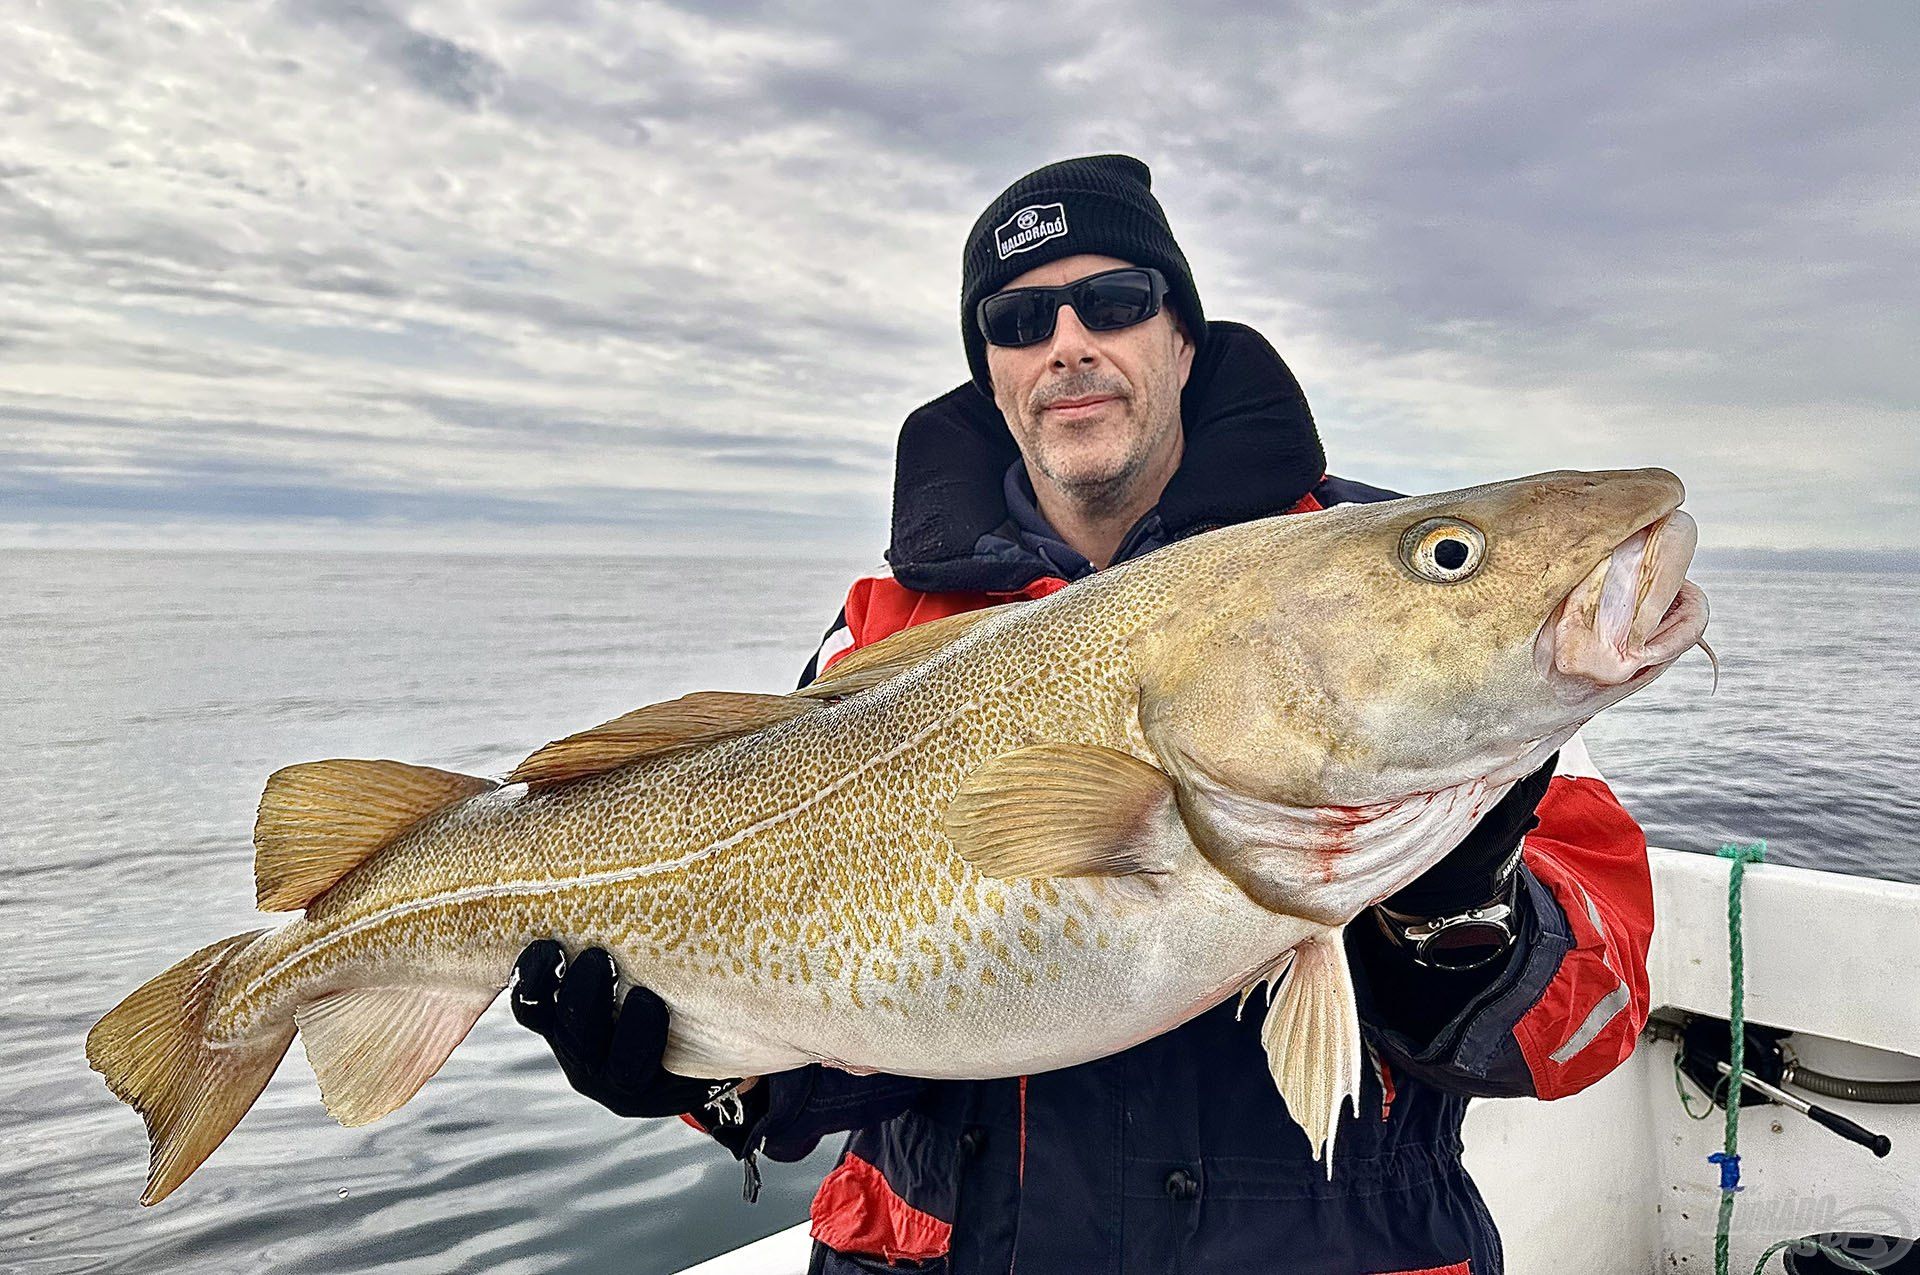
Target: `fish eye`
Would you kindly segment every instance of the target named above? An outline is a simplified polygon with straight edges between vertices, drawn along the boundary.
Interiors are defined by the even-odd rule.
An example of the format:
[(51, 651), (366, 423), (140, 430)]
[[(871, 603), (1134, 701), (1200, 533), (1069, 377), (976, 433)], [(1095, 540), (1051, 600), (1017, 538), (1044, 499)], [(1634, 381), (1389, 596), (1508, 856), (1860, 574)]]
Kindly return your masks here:
[(1441, 517), (1424, 520), (1409, 528), (1401, 538), (1400, 557), (1409, 570), (1421, 578), (1436, 583), (1450, 584), (1466, 579), (1475, 573), (1485, 558), (1485, 538), (1478, 529), (1458, 519)]

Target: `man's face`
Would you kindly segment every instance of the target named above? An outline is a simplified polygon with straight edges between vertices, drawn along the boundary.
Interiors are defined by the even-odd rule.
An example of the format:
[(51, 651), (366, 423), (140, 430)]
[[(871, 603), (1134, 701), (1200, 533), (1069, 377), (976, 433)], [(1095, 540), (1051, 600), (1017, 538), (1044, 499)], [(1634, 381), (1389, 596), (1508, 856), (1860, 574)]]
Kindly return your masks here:
[[(1152, 319), (1123, 329), (1088, 332), (1070, 306), (1061, 306), (1051, 338), (1023, 348), (987, 345), (987, 360), (995, 397), (1034, 481), (1048, 480), (1067, 498), (1093, 512), (1128, 503), (1141, 476), (1160, 470), (1168, 472), (1181, 444), (1179, 400), (1191, 370), (1194, 348), (1165, 305)], [(1079, 254), (1047, 263), (1017, 277), (1006, 287), (1057, 286), (1131, 263), (1103, 255)]]

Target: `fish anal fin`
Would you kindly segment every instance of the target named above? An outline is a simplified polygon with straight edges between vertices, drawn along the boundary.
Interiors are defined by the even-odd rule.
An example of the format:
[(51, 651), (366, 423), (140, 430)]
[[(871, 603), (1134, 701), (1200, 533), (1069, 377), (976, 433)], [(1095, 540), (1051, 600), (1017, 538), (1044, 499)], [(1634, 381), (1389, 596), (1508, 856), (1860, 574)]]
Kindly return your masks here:
[(1262, 1038), (1274, 1079), (1290, 1113), (1306, 1135), (1316, 1160), (1325, 1157), (1328, 1176), (1332, 1173), (1332, 1151), (1343, 1104), (1358, 1101), (1361, 1070), (1361, 1042), (1353, 982), (1341, 930), (1336, 927), (1296, 946), (1263, 1025)]
[(287, 1023), (251, 1038), (215, 1047), (207, 1039), (203, 1027), (224, 967), (265, 931), (254, 931), (202, 948), (134, 991), (95, 1025), (86, 1040), (86, 1058), (115, 1095), (138, 1110), (146, 1123), (151, 1148), (149, 1174), (140, 1203), (152, 1206), (167, 1197), (210, 1155), (255, 1101), (285, 1053), (294, 1033)]
[(359, 1126), (376, 1120), (405, 1104), (440, 1067), (499, 992), (497, 988), (462, 986), (402, 985), (353, 988), (309, 1002), (295, 1010), (295, 1021), (329, 1113), (344, 1126)]
[(968, 777), (946, 810), (945, 828), (957, 851), (985, 875), (1002, 878), (1037, 877), (1124, 876), (1168, 871), (1185, 833), (1167, 775), (1124, 752), (1099, 746), (1047, 743), (1018, 749), (987, 762)]
[(254, 831), (257, 906), (266, 912), (304, 908), (354, 868), (421, 819), (448, 806), (497, 786), (493, 780), (387, 760), (334, 759), (285, 767), (271, 775), (261, 799)]
[(930, 659), (987, 620), (1030, 604), (1025, 600), (974, 610), (914, 625), (869, 646), (859, 648), (840, 658), (797, 694), (814, 699), (838, 699), (866, 690)]
[(819, 704), (798, 696), (711, 691), (693, 693), (668, 702), (645, 706), (586, 730), (549, 743), (522, 761), (508, 777), (509, 783), (552, 784), (602, 773), (655, 756), (748, 733), (817, 710)]

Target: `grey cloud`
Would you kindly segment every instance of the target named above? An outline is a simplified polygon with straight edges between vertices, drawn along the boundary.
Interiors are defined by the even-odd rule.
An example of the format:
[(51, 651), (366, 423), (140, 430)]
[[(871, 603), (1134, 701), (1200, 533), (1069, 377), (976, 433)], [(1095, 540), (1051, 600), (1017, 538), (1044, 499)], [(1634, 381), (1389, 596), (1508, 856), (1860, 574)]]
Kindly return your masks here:
[(60, 216), (19, 185), (11, 189), (0, 188), (0, 227), (8, 236), (39, 243), (50, 253), (84, 259), (101, 268), (126, 267), (198, 272), (222, 269), (234, 260), (232, 252), (209, 237), (168, 218), (164, 211), (154, 209), (140, 218), (144, 223), (136, 234), (88, 234)]
[(449, 290), (448, 299), (460, 307), (527, 319), (546, 327), (637, 340), (710, 345), (744, 355), (769, 358), (783, 351), (776, 335), (735, 315), (681, 306), (662, 300), (673, 292), (638, 293), (627, 303), (590, 303), (548, 292), (493, 287), (457, 286)]
[[(847, 489), (880, 488), (888, 471), (889, 449), (874, 441), (836, 437), (804, 438), (648, 422), (638, 418), (596, 420), (530, 408), (426, 397), (399, 401), (422, 412), (421, 428), (413, 429), (383, 413), (383, 427), (358, 426), (350, 415), (313, 424), (244, 418), (144, 418), (130, 414), (0, 405), (0, 470), (35, 481), (10, 495), (12, 516), (45, 516), (51, 510), (179, 511), (200, 504), (212, 516), (308, 517), (315, 493), (356, 491), (355, 469), (394, 450), (429, 446), (443, 454), (478, 445), (529, 456), (592, 454), (608, 474), (645, 472), (649, 458), (673, 456), (700, 463), (717, 478), (732, 473), (805, 475), (834, 480)], [(402, 483), (385, 478), (381, 509), (409, 500), (426, 510), (447, 508), (449, 482), (428, 471)], [(577, 522), (567, 483), (548, 483), (513, 506), (547, 509), (556, 522)], [(276, 459), (275, 448), (296, 445), (308, 456), (332, 454), (333, 460)], [(339, 516), (372, 516), (356, 501), (346, 500)], [(456, 499), (485, 504), (484, 493), (467, 492)], [(288, 492), (284, 507), (269, 497)], [(707, 503), (724, 504), (728, 499), (714, 494)]]
[[(114, 438), (124, 445), (142, 444), (154, 453), (146, 463), (158, 471), (167, 468), (166, 454), (153, 446), (156, 433), (187, 434), (203, 445), (228, 445), (237, 455), (256, 448), (261, 442), (296, 441), (352, 442), (377, 440), (388, 435), (345, 422), (323, 426), (285, 424), (252, 419), (217, 419), (201, 417), (148, 418), (131, 415), (0, 405), (0, 425), (9, 422), (56, 431), (62, 428), (86, 427), (98, 437)], [(55, 451), (46, 450), (32, 454), (16, 452), (15, 463), (40, 465), (54, 471), (62, 466)], [(175, 439), (168, 446), (180, 446)]]
[(133, 297), (168, 298), (212, 303), (219, 306), (256, 310), (284, 309), (289, 304), (285, 300), (246, 292), (231, 285), (174, 282), (151, 277), (127, 279), (116, 291), (122, 296)]
[[(795, 323), (793, 312), (810, 304), (833, 305), (833, 297), (816, 292), (778, 298), (779, 308), (753, 305), (706, 279), (693, 284), (662, 280), (659, 272), (636, 270), (634, 278), (620, 281), (629, 294), (618, 299), (589, 301), (528, 287), (503, 287), (454, 284), (441, 294), (446, 302), (459, 310), (527, 320), (547, 329), (697, 349), (719, 366), (731, 359), (782, 360), (804, 357), (821, 331), (807, 332)], [(918, 330), (907, 322), (890, 322), (884, 312), (876, 315), (836, 314), (826, 320), (832, 340), (846, 349), (894, 352), (917, 345)]]
[(1073, 6), (1048, 16), (1044, 38), (1022, 39), (1019, 35), (1035, 17), (1029, 9), (999, 4), (916, 11), (896, 4), (872, 5), (842, 27), (834, 55), (816, 67), (777, 70), (764, 85), (781, 110), (838, 120), (876, 143), (895, 149), (906, 163), (923, 150), (967, 162), (983, 184), (1004, 183), (1027, 155), (1037, 163), (1053, 158), (1087, 114), (1110, 108), (1132, 88), (1123, 81), (1077, 90), (1060, 78), (1061, 69), (1096, 50), (1103, 27), (1096, 8)]
[(297, 0), (288, 8), (303, 18), (329, 24), (360, 41), (376, 57), (402, 73), (416, 88), (446, 103), (471, 110), (499, 96), (506, 77), (504, 68), (488, 56), (444, 37), (416, 29), (385, 6), (369, 0)]
[[(1255, 320), (1302, 374), (1339, 470), (1411, 488), (1452, 486), (1527, 464), (1658, 459), (1683, 471), (1708, 521), (1759, 544), (1914, 542), (1917, 238), (1905, 139), (1920, 132), (1906, 61), (1920, 24), (1907, 4), (1554, 7), (1205, 3), (1067, 7), (1039, 26), (1030, 7), (752, 2), (640, 11), (614, 0), (523, 0), (506, 7), (426, 10), (395, 0), (287, 0), (201, 29), (45, 7), (20, 18), (73, 55), (14, 67), (15, 92), (36, 109), (10, 119), (0, 190), (0, 441), (38, 432), (36, 517), (78, 517), (144, 492), (186, 518), (203, 483), (207, 517), (275, 519), (273, 491), (305, 511), (362, 488), (454, 520), (460, 492), (563, 521), (583, 471), (711, 473), (714, 488), (755, 485), (819, 512), (885, 496), (887, 455), (902, 415), (964, 377), (951, 314), (959, 239), (983, 200), (1026, 167), (1066, 154), (1122, 148), (1146, 157), (1215, 316)], [(114, 496), (77, 460), (92, 448), (134, 474)], [(1808, 511), (1806, 490), (1850, 493), (1843, 507)], [(151, 65), (169, 66), (167, 94), (151, 94)]]
[(650, 136), (643, 103), (631, 100), (595, 101), (579, 97), (563, 86), (517, 76), (489, 55), (443, 35), (420, 29), (375, 0), (291, 0), (288, 10), (302, 19), (333, 27), (365, 49), (371, 57), (393, 69), (413, 88), (447, 105), (467, 112), (494, 109), (548, 126), (578, 129), (620, 146), (644, 143)]
[(547, 24), (578, 27), (587, 25), (603, 7), (602, 0), (519, 0), (511, 6), (510, 13), (513, 20), (536, 25)]
[(420, 396), (406, 400), (436, 420), (477, 431), (501, 433), (532, 445), (601, 446), (691, 453), (719, 464), (843, 473), (868, 477), (883, 473), (893, 453), (890, 445), (880, 440), (856, 437), (796, 437), (675, 423), (658, 419), (657, 412), (638, 413), (624, 419), (595, 419), (538, 408), (512, 407), (482, 401)]
[(395, 61), (417, 85), (440, 99), (471, 109), (496, 96), (503, 78), (502, 68), (490, 59), (443, 38), (410, 31), (397, 45)]
[(349, 270), (322, 268), (307, 272), (299, 281), (299, 286), (316, 291), (356, 295), (385, 300), (391, 300), (405, 295), (404, 290), (394, 282)]
[(685, 530), (719, 521), (780, 514), (780, 521), (826, 519), (824, 511), (782, 510), (717, 496), (691, 496), (686, 492), (638, 487), (571, 487), (535, 499), (480, 493), (401, 490), (190, 471), (169, 476), (173, 481), (66, 480), (12, 470), (0, 477), (0, 500), (14, 517), (38, 517), (53, 523), (72, 520), (201, 516), (219, 520), (329, 519), (345, 523), (391, 521), (430, 525), (447, 521), (492, 523), (508, 526), (564, 525)]
[[(1920, 114), (1895, 58), (1839, 39), (1814, 11), (1771, 5), (1763, 35), (1748, 12), (1640, 6), (1634, 11), (1468, 11), (1449, 57), (1415, 69), (1390, 102), (1355, 134), (1328, 139), (1282, 133), (1278, 146), (1244, 134), (1223, 138), (1210, 149), (1216, 164), (1236, 155), (1252, 209), (1263, 161), (1326, 146), (1333, 163), (1277, 193), (1312, 207), (1332, 205), (1361, 212), (1358, 223), (1283, 224), (1284, 253), (1245, 230), (1237, 250), (1248, 273), (1278, 263), (1287, 281), (1321, 302), (1319, 317), (1381, 347), (1454, 343), (1436, 324), (1485, 321), (1511, 330), (1531, 354), (1543, 339), (1577, 334), (1582, 348), (1699, 341), (1690, 292), (1715, 309), (1741, 305), (1751, 326), (1715, 333), (1752, 346), (1780, 335), (1767, 309), (1789, 299), (1817, 299), (1823, 306), (1896, 286), (1857, 267), (1891, 264), (1869, 232), (1808, 222), (1809, 205), (1839, 196), (1848, 180), (1890, 176), (1891, 140), (1920, 127)], [(1639, 321), (1630, 328), (1595, 322), (1615, 299)]]

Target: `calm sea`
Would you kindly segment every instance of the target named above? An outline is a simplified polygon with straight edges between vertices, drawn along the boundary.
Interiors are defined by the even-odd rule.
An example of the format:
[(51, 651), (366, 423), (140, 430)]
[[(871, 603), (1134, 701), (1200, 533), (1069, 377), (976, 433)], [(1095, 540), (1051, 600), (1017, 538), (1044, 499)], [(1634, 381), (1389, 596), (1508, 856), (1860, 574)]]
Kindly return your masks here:
[[(138, 1118), (110, 1097), (81, 1057), (85, 1030), (126, 991), (198, 945), (252, 927), (249, 829), (264, 776), (285, 763), (331, 756), (383, 756), (496, 775), (546, 739), (693, 688), (787, 689), (862, 562), (24, 551), (0, 554), (0, 1261), (3, 1271), (498, 1272), (666, 1272), (797, 1220), (824, 1165), (770, 1166), (760, 1204), (740, 1203), (738, 1166), (676, 1121), (623, 1122), (569, 1091), (544, 1048), (497, 1006), (412, 1105), (374, 1128), (343, 1130), (327, 1119), (298, 1048), (244, 1124), (185, 1189), (156, 1210), (137, 1208), (146, 1152)], [(1913, 834), (1920, 821), (1920, 576), (1701, 570), (1723, 669), (1717, 694), (1698, 654), (1590, 728), (1594, 756), (1658, 844), (1710, 851), (1725, 840), (1765, 838), (1778, 861), (1920, 881)]]

